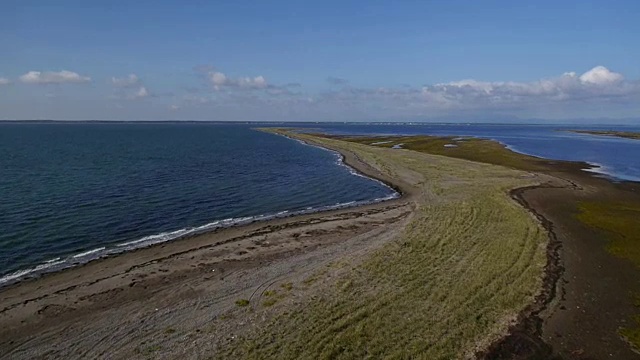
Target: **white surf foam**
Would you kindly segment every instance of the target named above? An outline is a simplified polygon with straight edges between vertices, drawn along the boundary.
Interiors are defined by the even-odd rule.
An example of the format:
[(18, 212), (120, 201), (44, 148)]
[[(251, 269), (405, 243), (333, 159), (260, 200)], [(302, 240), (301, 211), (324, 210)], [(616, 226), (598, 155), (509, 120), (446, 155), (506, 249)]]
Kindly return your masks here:
[(592, 162), (588, 162), (589, 165), (592, 166), (591, 168), (583, 169), (583, 171), (594, 173), (607, 176), (609, 177), (613, 177), (613, 176), (607, 169), (604, 165), (598, 163)]
[(4, 276), (0, 280), (0, 286), (15, 282), (28, 276), (35, 273), (40, 273), (53, 270), (53, 268), (57, 267), (66, 263), (64, 260), (57, 260), (53, 259), (47, 261), (32, 268), (17, 271)]
[(105, 247), (100, 247), (95, 249), (94, 249), (83, 252), (72, 256), (72, 258), (76, 259), (86, 257), (90, 255), (98, 253), (106, 249)]

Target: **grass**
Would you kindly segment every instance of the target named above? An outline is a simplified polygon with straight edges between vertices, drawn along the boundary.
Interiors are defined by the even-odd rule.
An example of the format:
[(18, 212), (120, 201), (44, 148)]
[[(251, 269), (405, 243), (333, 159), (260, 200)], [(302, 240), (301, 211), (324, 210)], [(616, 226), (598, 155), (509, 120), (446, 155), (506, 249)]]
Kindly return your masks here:
[(281, 288), (287, 291), (291, 291), (293, 288), (293, 284), (290, 282), (286, 283), (284, 283), (280, 285)]
[(277, 290), (268, 290), (263, 293), (263, 296), (267, 298), (262, 302), (263, 306), (268, 307), (272, 306), (276, 303), (282, 298), (284, 297), (284, 295), (278, 294)]
[(293, 283), (289, 282), (287, 283), (282, 283), (280, 286), (282, 292), (278, 292), (278, 290), (268, 290), (263, 293), (263, 296), (267, 299), (262, 302), (263, 307), (269, 307), (275, 305), (279, 301), (285, 298), (290, 292), (293, 288)]
[[(600, 201), (598, 202), (582, 202), (579, 206), (580, 211), (577, 217), (583, 223), (602, 232), (609, 242), (606, 249), (614, 255), (631, 260), (636, 266), (640, 267), (640, 207), (637, 203), (611, 202)], [(636, 349), (640, 349), (640, 315), (634, 317), (635, 327), (629, 328), (622, 328), (620, 332)], [(635, 305), (640, 308), (640, 297), (636, 296)]]
[(631, 203), (617, 202), (582, 202), (579, 206), (580, 212), (577, 217), (583, 223), (604, 233), (609, 242), (607, 247), (608, 251), (617, 256), (631, 260), (636, 266), (640, 267), (640, 205)]
[(636, 315), (633, 319), (635, 323), (635, 327), (626, 327), (620, 329), (620, 335), (624, 337), (630, 344), (636, 348), (636, 350), (640, 349), (640, 315)]
[(275, 305), (278, 301), (280, 299), (273, 297), (275, 298), (270, 298), (264, 301), (263, 301), (262, 305), (265, 307), (269, 307)]
[[(364, 144), (371, 144), (389, 141), (388, 143), (378, 144), (374, 146), (379, 147), (390, 148), (396, 144), (403, 143), (402, 148), (432, 154), (503, 166), (526, 171), (539, 171), (547, 169), (545, 166), (546, 160), (514, 152), (508, 149), (503, 145), (495, 141), (476, 138), (466, 138), (426, 136), (423, 135), (419, 136), (395, 137), (354, 137), (346, 139), (349, 141)], [(447, 147), (444, 145), (455, 145), (455, 147)]]
[(238, 299), (240, 300), (236, 300), (235, 304), (240, 307), (245, 307), (249, 305), (250, 304), (249, 300), (245, 299)]
[(510, 189), (531, 184), (531, 180), (523, 179), (522, 172), (496, 166), (425, 154), (415, 151), (397, 150), (305, 135), (294, 135), (300, 138), (312, 139), (331, 147), (353, 151), (363, 160), (388, 174), (408, 179), (421, 190), (415, 215), (399, 237), (370, 255), (351, 270), (329, 277), (321, 271), (304, 284), (311, 287), (333, 282), (334, 286), (322, 288), (319, 294), (287, 310), (287, 315), (276, 316), (272, 322), (241, 338), (215, 355), (221, 358), (339, 359), (388, 358), (450, 359), (469, 357), (503, 334), (519, 312), (529, 304), (540, 289), (543, 269), (546, 262), (545, 249), (548, 237), (543, 228), (526, 210), (516, 204), (508, 195)]

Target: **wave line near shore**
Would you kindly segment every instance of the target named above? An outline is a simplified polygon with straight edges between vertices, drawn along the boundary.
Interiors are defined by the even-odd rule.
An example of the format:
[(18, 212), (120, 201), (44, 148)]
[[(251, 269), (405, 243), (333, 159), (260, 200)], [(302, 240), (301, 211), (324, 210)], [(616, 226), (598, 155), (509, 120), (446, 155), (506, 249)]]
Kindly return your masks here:
[(117, 255), (122, 253), (152, 246), (158, 244), (190, 237), (225, 228), (245, 225), (257, 222), (317, 213), (356, 207), (378, 203), (399, 198), (401, 194), (391, 186), (380, 180), (367, 176), (345, 163), (343, 155), (338, 152), (318, 145), (312, 144), (277, 133), (271, 134), (283, 136), (307, 146), (318, 148), (336, 155), (336, 165), (346, 167), (351, 175), (365, 178), (383, 185), (391, 191), (389, 195), (368, 200), (351, 201), (318, 207), (309, 207), (305, 209), (293, 211), (287, 210), (261, 215), (222, 219), (199, 226), (190, 227), (148, 235), (140, 238), (112, 245), (89, 249), (77, 253), (51, 259), (45, 261), (32, 267), (19, 270), (5, 274), (0, 277), (0, 290), (4, 287), (35, 277), (72, 268), (95, 260)]

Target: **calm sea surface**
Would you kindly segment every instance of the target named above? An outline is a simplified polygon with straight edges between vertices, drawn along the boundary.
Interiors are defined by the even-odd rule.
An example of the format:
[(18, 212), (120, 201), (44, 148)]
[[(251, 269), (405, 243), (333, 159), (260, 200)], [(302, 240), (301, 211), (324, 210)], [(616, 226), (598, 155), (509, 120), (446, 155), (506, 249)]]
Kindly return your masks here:
[(168, 240), (221, 226), (301, 212), (309, 212), (388, 198), (396, 194), (383, 184), (355, 174), (340, 162), (337, 154), (275, 135), (254, 131), (247, 125), (193, 124), (18, 124), (0, 123), (0, 282), (0, 286), (37, 273), (56, 270), (109, 254)]
[[(200, 123), (112, 123), (41, 123), (0, 123), (0, 287), (25, 277), (56, 270), (104, 256), (209, 230), (217, 227), (294, 214), (348, 206), (391, 198), (396, 194), (383, 184), (358, 175), (342, 164), (337, 154), (278, 136), (252, 130), (255, 125)], [(411, 135), (415, 134), (473, 136), (498, 140), (516, 151), (552, 159), (584, 161), (600, 165), (599, 171), (615, 179), (640, 181), (640, 141), (626, 139), (568, 133), (567, 129), (594, 129), (640, 131), (640, 126), (592, 126), (416, 124), (308, 124), (285, 124), (333, 134), (388, 135)]]

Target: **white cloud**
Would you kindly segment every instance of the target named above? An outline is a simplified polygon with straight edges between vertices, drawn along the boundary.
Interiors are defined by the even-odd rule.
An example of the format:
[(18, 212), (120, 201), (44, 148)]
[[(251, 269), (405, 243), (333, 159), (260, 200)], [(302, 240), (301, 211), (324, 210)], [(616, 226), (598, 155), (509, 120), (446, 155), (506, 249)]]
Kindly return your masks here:
[(10, 80), (6, 78), (0, 77), (0, 85), (7, 85), (11, 84), (11, 81)]
[(137, 75), (135, 74), (130, 74), (127, 76), (119, 78), (117, 77), (112, 77), (111, 80), (112, 85), (116, 86), (117, 87), (134, 87), (138, 86), (141, 82)]
[[(600, 111), (597, 117), (609, 112), (613, 117), (615, 112), (628, 114), (640, 104), (640, 81), (626, 80), (622, 75), (599, 66), (582, 73), (568, 72), (558, 76), (527, 82), (505, 81), (482, 81), (470, 79), (427, 85), (418, 88), (407, 86), (400, 87), (360, 88), (345, 86), (318, 94), (309, 94), (319, 106), (307, 110), (310, 114), (318, 111), (333, 112), (329, 117), (350, 114), (355, 118), (373, 116), (381, 117), (434, 118), (442, 116), (481, 116), (488, 114), (505, 114), (521, 116), (568, 116), (590, 114)], [(290, 95), (285, 100), (294, 98)]]
[(82, 76), (77, 73), (65, 70), (57, 72), (50, 72), (30, 71), (20, 77), (20, 79), (23, 83), (32, 84), (50, 84), (73, 83), (84, 83), (92, 81), (90, 77)]
[(210, 82), (211, 81), (213, 85), (218, 86), (223, 86), (227, 84), (228, 82), (226, 75), (220, 72), (213, 72), (209, 73)]
[(579, 76), (574, 72), (568, 72), (558, 77), (529, 82), (487, 82), (472, 80), (465, 80), (426, 86), (422, 88), (422, 93), (428, 98), (439, 98), (440, 102), (452, 105), (468, 106), (492, 104), (512, 104), (530, 101), (562, 101), (595, 98), (603, 99), (610, 97), (618, 97), (640, 93), (640, 88), (637, 83), (626, 83), (622, 75), (611, 71), (602, 66), (597, 66)]
[(258, 77), (250, 78), (246, 77), (238, 79), (238, 83), (240, 87), (261, 88), (259, 89), (266, 88), (268, 85), (266, 79), (262, 76), (256, 76)]
[(233, 87), (247, 89), (263, 89), (268, 87), (268, 84), (266, 80), (263, 76), (252, 77), (242, 77), (235, 79), (227, 77), (224, 73), (216, 71), (212, 71), (207, 74), (209, 80), (216, 90), (220, 90), (224, 87)]
[(179, 110), (180, 108), (180, 106), (173, 104), (169, 106), (169, 109), (173, 111)]
[(618, 73), (612, 72), (604, 66), (597, 66), (592, 69), (586, 72), (579, 78), (581, 82), (586, 83), (599, 85), (604, 84), (608, 84), (618, 82), (624, 79), (622, 75)]
[(150, 95), (145, 86), (140, 86), (133, 96), (134, 99), (140, 99), (148, 97)]

